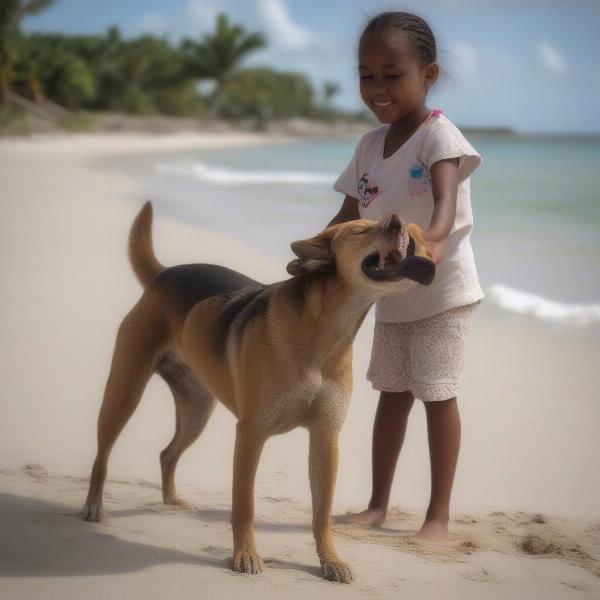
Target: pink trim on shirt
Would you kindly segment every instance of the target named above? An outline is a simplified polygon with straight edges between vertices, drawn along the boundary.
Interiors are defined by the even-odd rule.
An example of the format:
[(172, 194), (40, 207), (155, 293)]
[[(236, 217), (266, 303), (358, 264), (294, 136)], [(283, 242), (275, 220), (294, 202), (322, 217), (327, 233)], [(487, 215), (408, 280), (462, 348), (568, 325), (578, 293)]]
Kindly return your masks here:
[(425, 121), (426, 122), (430, 120), (432, 118), (443, 114), (443, 110), (441, 109), (433, 109), (430, 113)]

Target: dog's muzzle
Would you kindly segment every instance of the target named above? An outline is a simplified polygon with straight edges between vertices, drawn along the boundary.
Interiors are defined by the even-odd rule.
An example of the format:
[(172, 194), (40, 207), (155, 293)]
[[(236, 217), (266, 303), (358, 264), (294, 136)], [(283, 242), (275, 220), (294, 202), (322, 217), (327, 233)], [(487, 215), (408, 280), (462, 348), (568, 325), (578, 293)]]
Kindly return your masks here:
[(397, 215), (393, 214), (380, 224), (380, 247), (378, 251), (367, 256), (362, 262), (363, 273), (372, 280), (382, 282), (393, 282), (405, 279), (410, 279), (427, 286), (433, 281), (435, 274), (435, 264), (430, 260), (421, 256), (415, 256), (416, 241), (409, 235), (405, 222)]

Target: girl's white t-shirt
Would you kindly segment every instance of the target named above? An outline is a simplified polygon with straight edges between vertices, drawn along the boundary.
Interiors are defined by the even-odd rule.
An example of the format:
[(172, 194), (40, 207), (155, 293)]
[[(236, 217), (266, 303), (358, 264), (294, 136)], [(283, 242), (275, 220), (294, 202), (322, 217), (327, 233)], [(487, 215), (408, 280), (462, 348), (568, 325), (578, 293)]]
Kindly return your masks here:
[(438, 110), (433, 110), (427, 119), (393, 155), (383, 159), (384, 144), (389, 124), (370, 131), (360, 139), (349, 164), (334, 184), (334, 189), (357, 199), (361, 218), (380, 220), (396, 212), (408, 223), (415, 223), (425, 230), (429, 229), (434, 207), (430, 171), (433, 163), (446, 158), (458, 158), (458, 191), (455, 221), (448, 238), (444, 260), (437, 265), (434, 280), (429, 286), (416, 285), (403, 294), (388, 294), (376, 302), (375, 320), (390, 322), (407, 322), (428, 317), (453, 308), (474, 302), (484, 297), (478, 278), (470, 238), (473, 222), (470, 198), (470, 176), (481, 162), (481, 157), (456, 126)]

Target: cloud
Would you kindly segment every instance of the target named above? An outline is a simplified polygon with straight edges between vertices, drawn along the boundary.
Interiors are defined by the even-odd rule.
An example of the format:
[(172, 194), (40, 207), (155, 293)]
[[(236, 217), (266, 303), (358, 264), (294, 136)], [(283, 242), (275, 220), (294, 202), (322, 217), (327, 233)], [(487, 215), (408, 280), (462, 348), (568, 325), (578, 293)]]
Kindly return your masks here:
[(313, 34), (308, 30), (299, 25), (293, 21), (289, 14), (287, 6), (283, 0), (259, 0), (258, 7), (260, 13), (268, 29), (268, 38), (281, 46), (288, 49), (299, 50), (304, 49), (312, 44), (314, 40)]
[(567, 68), (567, 63), (561, 52), (555, 47), (545, 40), (541, 40), (536, 47), (537, 54), (543, 64), (547, 70), (560, 74), (566, 72)]
[[(169, 38), (177, 40), (183, 37), (198, 38), (200, 34), (214, 29), (217, 14), (222, 11), (224, 7), (220, 9), (216, 2), (201, 0), (187, 0), (182, 9), (175, 11), (171, 10), (167, 15), (158, 11), (142, 13), (133, 27), (135, 34), (148, 33), (161, 36), (165, 35)], [(221, 1), (220, 5), (228, 4)]]

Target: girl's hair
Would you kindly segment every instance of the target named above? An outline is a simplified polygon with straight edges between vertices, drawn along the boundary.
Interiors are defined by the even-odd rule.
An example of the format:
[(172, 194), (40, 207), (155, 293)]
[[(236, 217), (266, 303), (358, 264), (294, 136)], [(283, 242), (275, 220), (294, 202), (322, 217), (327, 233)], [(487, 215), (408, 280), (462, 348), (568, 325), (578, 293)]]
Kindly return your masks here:
[(384, 31), (401, 31), (405, 33), (418, 54), (423, 66), (437, 61), (437, 51), (435, 38), (431, 29), (425, 20), (413, 14), (405, 12), (384, 12), (370, 19), (360, 37), (361, 42), (369, 33)]

